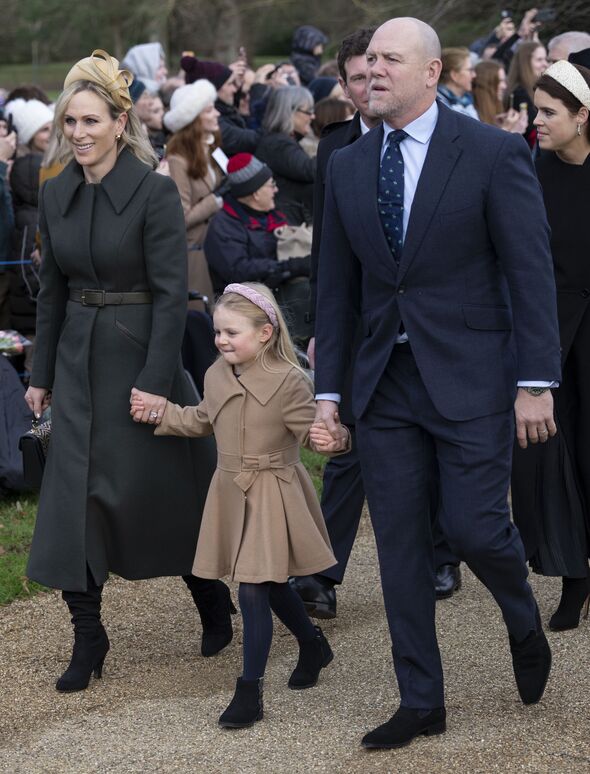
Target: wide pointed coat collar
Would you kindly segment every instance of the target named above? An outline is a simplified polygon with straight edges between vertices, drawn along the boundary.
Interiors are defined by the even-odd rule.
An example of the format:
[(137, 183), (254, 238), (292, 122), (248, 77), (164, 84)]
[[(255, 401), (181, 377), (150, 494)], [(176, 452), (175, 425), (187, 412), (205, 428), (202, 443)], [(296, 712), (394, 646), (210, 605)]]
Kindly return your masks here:
[[(141, 161), (127, 149), (123, 149), (119, 155), (113, 169), (102, 179), (101, 184), (117, 214), (122, 212), (145, 177), (151, 170), (149, 166)], [(62, 216), (66, 215), (80, 186), (85, 184), (85, 180), (82, 167), (73, 159), (54, 181), (55, 190)]]
[(230, 398), (248, 392), (262, 405), (266, 405), (282, 385), (293, 366), (281, 361), (271, 361), (271, 371), (266, 370), (258, 359), (240, 375), (236, 376), (231, 366), (221, 356), (210, 368), (206, 381), (206, 394), (207, 408), (210, 421), (214, 420), (220, 410)]

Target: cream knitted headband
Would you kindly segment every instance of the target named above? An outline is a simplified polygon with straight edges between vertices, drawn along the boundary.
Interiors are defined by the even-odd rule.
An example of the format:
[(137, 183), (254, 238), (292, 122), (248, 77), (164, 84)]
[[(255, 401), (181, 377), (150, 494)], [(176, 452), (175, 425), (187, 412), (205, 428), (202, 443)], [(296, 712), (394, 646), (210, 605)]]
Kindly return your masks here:
[(590, 87), (584, 78), (574, 65), (565, 60), (559, 60), (550, 66), (543, 74), (548, 76), (557, 82), (572, 94), (582, 105), (590, 110)]

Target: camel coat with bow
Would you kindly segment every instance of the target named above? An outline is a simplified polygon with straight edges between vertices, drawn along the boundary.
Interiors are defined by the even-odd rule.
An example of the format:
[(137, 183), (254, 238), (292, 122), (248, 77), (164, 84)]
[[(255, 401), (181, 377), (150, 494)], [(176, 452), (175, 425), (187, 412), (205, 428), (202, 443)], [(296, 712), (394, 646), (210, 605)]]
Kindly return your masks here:
[(161, 425), (156, 429), (156, 435), (204, 436), (214, 432), (218, 449), (218, 464), (209, 489), (200, 531), (193, 572), (204, 578), (229, 576), (232, 580), (255, 583), (269, 581), (286, 582), (289, 576), (317, 573), (336, 564), (315, 490), (310, 478), (299, 458), (299, 444), (308, 445), (310, 427), (314, 420), (315, 408), (310, 386), (301, 372), (284, 362), (275, 362), (270, 373), (257, 361), (239, 376), (235, 375), (231, 366), (220, 358), (207, 372), (205, 379), (205, 398), (199, 406), (183, 408), (168, 402)]

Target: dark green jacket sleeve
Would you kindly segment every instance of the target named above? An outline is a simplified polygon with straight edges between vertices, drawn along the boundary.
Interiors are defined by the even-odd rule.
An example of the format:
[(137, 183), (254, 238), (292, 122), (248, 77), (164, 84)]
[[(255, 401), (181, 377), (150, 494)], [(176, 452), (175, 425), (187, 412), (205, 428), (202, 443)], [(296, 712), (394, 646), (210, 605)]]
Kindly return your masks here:
[(50, 390), (53, 384), (58, 341), (65, 315), (68, 296), (68, 281), (57, 266), (52, 249), (45, 213), (45, 201), (50, 189), (47, 184), (41, 190), (39, 198), (39, 228), (41, 236), (41, 255), (40, 290), (37, 301), (36, 336), (33, 366), (30, 384), (36, 387), (43, 387)]
[(153, 298), (153, 309), (152, 326), (145, 365), (136, 380), (135, 385), (138, 389), (152, 394), (169, 397), (175, 370), (178, 360), (185, 327), (188, 301), (187, 258), (186, 234), (183, 212), (177, 188), (172, 179), (154, 173), (152, 189), (148, 201), (143, 231), (144, 251), (147, 276)]

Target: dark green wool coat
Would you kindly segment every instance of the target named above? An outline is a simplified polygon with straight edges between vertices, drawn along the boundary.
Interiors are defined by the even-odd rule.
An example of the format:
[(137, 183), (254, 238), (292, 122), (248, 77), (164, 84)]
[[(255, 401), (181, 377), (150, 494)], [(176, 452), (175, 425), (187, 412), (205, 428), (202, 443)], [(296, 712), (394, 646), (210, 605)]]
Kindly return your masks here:
[[(36, 350), (31, 385), (52, 390), (52, 434), (27, 572), (29, 577), (48, 586), (69, 590), (85, 590), (87, 563), (97, 583), (103, 583), (110, 570), (128, 579), (191, 573), (202, 509), (215, 462), (215, 448), (211, 440), (154, 439), (152, 426), (134, 423), (129, 414), (129, 399), (132, 386), (186, 405), (196, 401), (179, 359), (187, 307), (187, 276), (185, 224), (177, 190), (173, 180), (155, 173), (125, 149), (113, 169), (96, 185), (85, 184), (82, 168), (72, 161), (58, 177), (47, 182), (40, 198), (40, 224), (43, 258), (38, 306)], [(109, 291), (152, 291), (153, 304), (90, 307), (68, 300), (69, 288), (99, 288)]]

